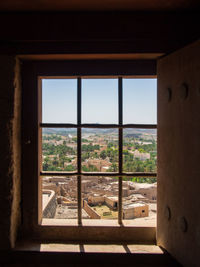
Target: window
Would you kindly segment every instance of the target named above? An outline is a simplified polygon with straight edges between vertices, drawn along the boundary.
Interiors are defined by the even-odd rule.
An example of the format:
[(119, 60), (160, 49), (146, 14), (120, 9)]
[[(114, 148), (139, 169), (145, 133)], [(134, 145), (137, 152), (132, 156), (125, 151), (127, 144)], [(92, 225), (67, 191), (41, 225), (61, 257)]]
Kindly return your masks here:
[[(78, 219), (78, 223), (82, 225), (82, 218), (103, 218), (118, 219), (118, 223), (122, 225), (123, 209), (123, 201), (127, 210), (128, 204), (122, 196), (123, 187), (127, 181), (141, 177), (150, 179), (156, 177), (156, 158), (151, 155), (156, 152), (156, 79), (135, 79), (118, 77), (108, 78), (69, 78), (65, 77), (57, 79), (49, 77), (41, 78), (42, 111), (40, 125), (43, 140), (38, 140), (44, 150), (40, 153), (41, 169), (40, 174), (43, 178), (43, 186), (45, 190), (43, 196), (43, 216), (48, 217), (46, 204), (47, 200), (46, 190), (52, 188), (57, 194), (57, 202), (61, 205), (57, 208), (56, 218)], [(49, 218), (55, 214), (55, 207), (50, 207)], [(149, 145), (154, 151), (148, 152), (143, 149)], [(59, 184), (55, 189), (55, 183)], [(49, 205), (53, 205), (50, 201)]]
[[(150, 167), (132, 166), (129, 161), (129, 142), (132, 137), (138, 140), (137, 150), (134, 155), (130, 157), (132, 161), (140, 161), (141, 157), (149, 157), (139, 149), (143, 140), (139, 140), (141, 131), (144, 135), (151, 132), (151, 137), (156, 135), (156, 110), (149, 117), (148, 102), (149, 96), (143, 91), (143, 97), (146, 115), (141, 122), (137, 120), (137, 116), (127, 116), (127, 114), (134, 114), (143, 108), (136, 105), (141, 102), (139, 94), (134, 106), (129, 101), (132, 97), (130, 88), (138, 88), (134, 83), (144, 82), (143, 77), (147, 80), (157, 82), (151, 77), (156, 74), (153, 66), (150, 70), (145, 68), (139, 79), (137, 71), (130, 71), (128, 67), (131, 62), (127, 63), (122, 62), (118, 70), (115, 62), (105, 64), (95, 62), (26, 62), (23, 67), (23, 138), (24, 142), (23, 151), (23, 198), (29, 201), (23, 202), (24, 231), (36, 237), (41, 236), (50, 239), (62, 239), (75, 240), (80, 239), (97, 240), (119, 240), (133, 240), (138, 237), (138, 232), (142, 233), (147, 232), (140, 240), (155, 240), (155, 228), (152, 224), (148, 229), (142, 225), (138, 228), (127, 227), (124, 236), (120, 236), (121, 226), (126, 226), (126, 222), (121, 220), (130, 218), (128, 206), (123, 204), (125, 197), (124, 184), (130, 179), (156, 179), (156, 165)], [(46, 179), (54, 180), (55, 187), (61, 182), (62, 177), (68, 181), (68, 186), (64, 188), (67, 192), (77, 187), (77, 195), (73, 197), (75, 201), (77, 196), (78, 208), (72, 217), (77, 220), (46, 220), (41, 217), (48, 213), (48, 209), (44, 210), (45, 203), (53, 199), (55, 190), (46, 187), (44, 191), (43, 210), (42, 209), (42, 182)], [(109, 217), (116, 220), (107, 224), (98, 223), (99, 219), (89, 223), (84, 220), (83, 206), (85, 211), (93, 200), (84, 195), (83, 189), (85, 185), (84, 181), (87, 176), (91, 179), (110, 178), (115, 183), (116, 195), (108, 197), (106, 201), (107, 207), (112, 207), (113, 214), (108, 210), (99, 211), (97, 206), (93, 210), (98, 216), (101, 211), (101, 218)], [(107, 166), (100, 165), (93, 169), (85, 164), (83, 152), (88, 150), (86, 134), (89, 131), (107, 133), (107, 143), (112, 143), (109, 148), (111, 152), (115, 151), (111, 164)], [(46, 144), (53, 142), (62, 143), (65, 155), (61, 158), (54, 153), (49, 154), (51, 165), (45, 158)], [(94, 162), (94, 155), (99, 155), (99, 147), (103, 146), (104, 139), (101, 145), (93, 143), (89, 149), (93, 149), (93, 156), (89, 159)], [(57, 132), (68, 133), (68, 137), (63, 141), (60, 133), (52, 141), (48, 133)], [(104, 94), (99, 94), (99, 89), (103, 85), (109, 93), (105, 99)], [(102, 162), (106, 159), (107, 154), (102, 152), (101, 156)], [(117, 226), (118, 237), (113, 237), (113, 232)], [(102, 228), (98, 228), (99, 236), (95, 236), (95, 232), (98, 226), (106, 226)], [(146, 207), (138, 205), (132, 208), (137, 207), (146, 211)], [(71, 231), (72, 227), (82, 227), (75, 231)], [(102, 116), (102, 105), (106, 111)], [(90, 227), (89, 236), (86, 228)], [(129, 75), (137, 75), (136, 79)], [(57, 199), (58, 203), (64, 199)], [(92, 117), (91, 110), (95, 111)], [(138, 62), (132, 62), (133, 66)], [(98, 100), (94, 97), (98, 94)], [(132, 122), (130, 117), (135, 118)], [(65, 202), (69, 201), (66, 196)], [(69, 89), (64, 91), (63, 87)], [(95, 89), (96, 94), (92, 95)], [(72, 190), (72, 195), (76, 192)], [(27, 218), (26, 214), (31, 214)], [(52, 93), (56, 90), (56, 94)], [(122, 73), (123, 66), (125, 67)]]

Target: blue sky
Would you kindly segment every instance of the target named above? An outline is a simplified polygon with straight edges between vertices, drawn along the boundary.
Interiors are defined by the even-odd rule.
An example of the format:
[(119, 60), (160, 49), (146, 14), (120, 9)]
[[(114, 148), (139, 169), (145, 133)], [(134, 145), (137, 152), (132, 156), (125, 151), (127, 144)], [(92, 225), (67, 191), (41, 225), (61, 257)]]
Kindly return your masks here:
[[(82, 123), (117, 123), (118, 117), (118, 79), (82, 79)], [(77, 79), (42, 79), (42, 121), (48, 123), (76, 123), (77, 117)], [(157, 123), (157, 79), (123, 79), (123, 122), (125, 123), (152, 124)]]

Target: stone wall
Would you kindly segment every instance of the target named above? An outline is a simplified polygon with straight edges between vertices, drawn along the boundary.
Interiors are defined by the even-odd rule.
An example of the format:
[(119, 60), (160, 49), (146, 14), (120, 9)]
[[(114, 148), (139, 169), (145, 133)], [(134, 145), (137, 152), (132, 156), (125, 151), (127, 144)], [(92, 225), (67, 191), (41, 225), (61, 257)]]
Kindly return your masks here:
[(94, 211), (87, 203), (88, 202), (84, 200), (84, 204), (83, 207), (84, 209), (90, 217), (92, 219), (101, 219), (101, 216)]
[(118, 199), (115, 197), (105, 197), (105, 202), (108, 207), (112, 209), (119, 207), (118, 206)]
[(20, 213), (20, 197), (21, 157), (21, 146), (20, 127), (21, 105), (21, 97), (20, 72), (20, 65), (14, 56), (8, 56), (0, 56), (0, 122), (0, 134), (1, 138), (0, 147), (0, 160), (1, 164), (0, 177), (0, 209), (1, 213), (0, 226), (0, 249), (7, 249), (11, 247), (14, 247), (21, 216)]
[(47, 203), (43, 209), (43, 218), (54, 218), (56, 211), (57, 205), (56, 196), (54, 191), (49, 190), (47, 191), (43, 191), (43, 193), (49, 193), (50, 195), (48, 203)]
[(99, 203), (103, 204), (105, 200), (105, 197), (103, 196), (89, 196), (88, 199), (88, 203), (90, 203), (92, 205), (98, 205)]

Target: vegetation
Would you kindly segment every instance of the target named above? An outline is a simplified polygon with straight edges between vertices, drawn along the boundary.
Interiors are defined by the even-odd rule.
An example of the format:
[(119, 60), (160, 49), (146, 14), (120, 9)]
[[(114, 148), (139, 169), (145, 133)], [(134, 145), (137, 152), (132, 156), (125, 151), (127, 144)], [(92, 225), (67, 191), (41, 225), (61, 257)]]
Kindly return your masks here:
[(126, 177), (124, 178), (123, 179), (123, 180), (128, 181), (130, 181), (140, 183), (148, 183), (152, 184), (150, 183), (154, 183), (158, 180), (156, 178), (152, 178), (140, 177), (131, 177), (133, 178), (128, 177), (128, 178)]
[[(43, 135), (43, 143), (42, 147), (43, 153), (43, 171), (77, 171), (77, 137), (74, 135), (70, 137), (60, 134), (50, 133)], [(123, 145), (123, 172), (156, 172), (157, 158), (157, 145), (155, 139), (150, 135), (146, 137), (141, 134), (132, 134), (128, 135), (125, 135)], [(97, 159), (103, 162), (102, 164), (107, 164), (107, 172), (114, 172), (118, 171), (118, 144), (116, 140), (116, 135), (96, 134), (88, 139), (82, 137), (82, 170), (86, 172), (95, 172), (100, 171), (99, 168), (92, 160)], [(148, 178), (143, 178), (131, 177), (132, 181), (137, 182), (144, 182), (151, 183), (156, 181), (156, 179)], [(93, 136), (94, 140), (92, 142), (91, 139)], [(100, 138), (102, 142), (99, 142)]]

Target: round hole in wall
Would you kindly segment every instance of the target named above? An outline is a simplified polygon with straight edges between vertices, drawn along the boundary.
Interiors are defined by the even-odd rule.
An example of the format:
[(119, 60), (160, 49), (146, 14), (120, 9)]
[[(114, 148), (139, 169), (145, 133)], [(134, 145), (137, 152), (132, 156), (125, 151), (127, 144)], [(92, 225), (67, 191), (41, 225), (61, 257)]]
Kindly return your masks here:
[(188, 228), (188, 224), (186, 219), (184, 218), (186, 217), (181, 217), (179, 220), (179, 226), (181, 231), (183, 232), (187, 232)]
[(168, 102), (170, 102), (172, 98), (172, 89), (168, 87), (166, 90), (166, 97)]
[(166, 206), (165, 211), (165, 218), (169, 221), (171, 218), (171, 211), (169, 207), (170, 206)]
[(189, 90), (188, 85), (186, 83), (182, 83), (180, 87), (180, 97), (183, 101), (184, 100), (188, 98)]

